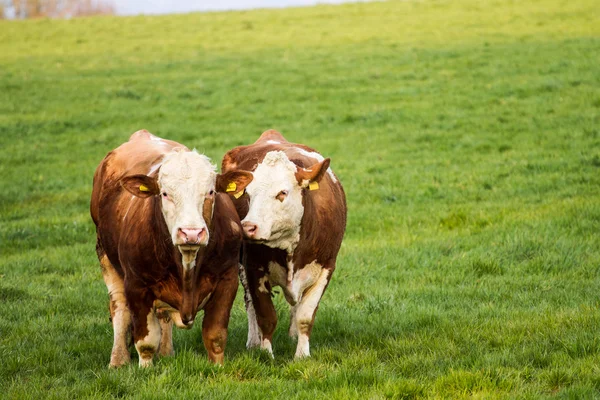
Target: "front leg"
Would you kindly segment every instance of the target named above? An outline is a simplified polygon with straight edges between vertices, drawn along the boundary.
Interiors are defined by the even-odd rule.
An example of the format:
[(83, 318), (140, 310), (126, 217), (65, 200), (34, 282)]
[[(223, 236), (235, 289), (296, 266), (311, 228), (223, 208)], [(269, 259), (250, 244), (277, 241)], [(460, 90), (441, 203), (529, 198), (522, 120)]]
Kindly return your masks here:
[(225, 274), (217, 284), (214, 289), (209, 300), (204, 308), (204, 316), (202, 324), (202, 331), (203, 341), (210, 361), (217, 364), (223, 364), (224, 358), (224, 354), (227, 338), (227, 330), (232, 306), (237, 293), (238, 281), (238, 275), (234, 265)]
[(271, 287), (266, 274), (263, 268), (251, 268), (245, 268), (248, 289), (246, 298), (248, 315), (249, 331), (247, 347), (250, 348), (260, 344), (260, 348), (267, 351), (273, 358), (272, 339), (277, 323), (277, 317), (276, 312), (271, 295)]
[(152, 365), (154, 354), (158, 351), (161, 340), (161, 328), (159, 320), (153, 308), (153, 299), (144, 291), (134, 291), (130, 290), (126, 292), (133, 319), (133, 338), (135, 346), (139, 356), (139, 367), (147, 367)]
[(322, 296), (329, 283), (331, 277), (332, 269), (323, 268), (316, 282), (306, 290), (298, 304), (292, 308), (290, 333), (292, 333), (292, 328), (298, 337), (297, 350), (296, 348), (295, 358), (302, 358), (310, 356), (310, 350), (309, 341), (314, 323), (316, 313)]
[(117, 272), (105, 254), (101, 254), (100, 261), (102, 268), (102, 274), (108, 290), (110, 299), (109, 306), (113, 328), (113, 345), (109, 367), (114, 368), (130, 363), (130, 356), (127, 344), (127, 336), (129, 332), (131, 323), (131, 315), (128, 307), (126, 298), (123, 278)]

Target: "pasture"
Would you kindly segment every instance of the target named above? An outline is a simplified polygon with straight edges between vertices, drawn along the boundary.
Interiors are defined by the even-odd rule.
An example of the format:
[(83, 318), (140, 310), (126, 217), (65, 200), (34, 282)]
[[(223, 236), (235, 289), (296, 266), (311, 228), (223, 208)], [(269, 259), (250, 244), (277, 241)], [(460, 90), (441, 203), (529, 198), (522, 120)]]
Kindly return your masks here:
[[(600, 12), (596, 0), (484, 1), (409, 0), (293, 9), (120, 18), (104, 17), (64, 20), (0, 21), (0, 367), (0, 398), (284, 398), (288, 399), (531, 398), (600, 398)], [(88, 211), (93, 171), (104, 155), (140, 128), (199, 149), (219, 165), (222, 155), (232, 147), (253, 142), (264, 129), (276, 128), (291, 141), (305, 143), (332, 159), (332, 167), (344, 185), (349, 207), (348, 227), (334, 276), (321, 304), (311, 340), (311, 360), (293, 361), (295, 343), (287, 338), (288, 308), (281, 294), (275, 297), (280, 322), (273, 342), (275, 359), (245, 348), (247, 329), (242, 292), (238, 292), (231, 319), (224, 367), (209, 365), (198, 325), (191, 331), (174, 331), (175, 357), (157, 360), (153, 369), (140, 370), (134, 348), (131, 367), (108, 370), (112, 336), (106, 290), (95, 253), (95, 232)]]

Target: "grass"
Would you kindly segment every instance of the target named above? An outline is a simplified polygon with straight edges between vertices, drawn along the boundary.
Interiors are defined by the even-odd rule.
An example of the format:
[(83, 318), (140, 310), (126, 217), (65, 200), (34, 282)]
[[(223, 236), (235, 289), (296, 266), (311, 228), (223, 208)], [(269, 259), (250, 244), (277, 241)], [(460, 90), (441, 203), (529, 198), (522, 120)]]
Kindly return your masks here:
[[(600, 34), (596, 1), (412, 0), (291, 9), (123, 18), (104, 17), (67, 20), (0, 21), (0, 393), (7, 398), (268, 398), (306, 399), (389, 398), (600, 398)], [(275, 360), (245, 348), (246, 318), (240, 293), (234, 306), (224, 368), (208, 364), (199, 329), (175, 332), (176, 357), (160, 359), (154, 368), (143, 371), (136, 366), (107, 370), (112, 339), (105, 288), (94, 251), (94, 229), (87, 211), (93, 170), (105, 154), (141, 127), (196, 148), (218, 162), (227, 149), (254, 141), (264, 129), (277, 128), (290, 140), (308, 144), (332, 158), (332, 166), (345, 186), (349, 207), (348, 227), (336, 273), (320, 307), (312, 339), (312, 359), (293, 362), (294, 343), (287, 339), (287, 307), (281, 295), (275, 298), (281, 320), (274, 341)]]

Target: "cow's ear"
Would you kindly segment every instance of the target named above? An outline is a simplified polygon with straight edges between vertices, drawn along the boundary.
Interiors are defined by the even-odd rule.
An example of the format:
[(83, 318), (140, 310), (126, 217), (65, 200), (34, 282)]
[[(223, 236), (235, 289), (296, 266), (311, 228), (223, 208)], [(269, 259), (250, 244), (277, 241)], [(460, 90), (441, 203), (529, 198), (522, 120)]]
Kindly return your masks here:
[(217, 174), (216, 185), (216, 192), (231, 192), (231, 194), (235, 194), (243, 192), (246, 187), (253, 179), (253, 175), (250, 171), (237, 170), (233, 170), (222, 174)]
[(327, 158), (322, 161), (318, 163), (314, 164), (308, 168), (304, 168), (298, 167), (295, 175), (299, 185), (302, 187), (306, 187), (313, 183), (318, 183), (322, 178), (326, 172), (329, 167), (330, 163), (330, 158)]
[(133, 175), (127, 176), (121, 179), (120, 182), (123, 188), (124, 188), (135, 196), (142, 198), (146, 198), (161, 193), (157, 183), (156, 178), (150, 177), (146, 175), (140, 174), (138, 175)]

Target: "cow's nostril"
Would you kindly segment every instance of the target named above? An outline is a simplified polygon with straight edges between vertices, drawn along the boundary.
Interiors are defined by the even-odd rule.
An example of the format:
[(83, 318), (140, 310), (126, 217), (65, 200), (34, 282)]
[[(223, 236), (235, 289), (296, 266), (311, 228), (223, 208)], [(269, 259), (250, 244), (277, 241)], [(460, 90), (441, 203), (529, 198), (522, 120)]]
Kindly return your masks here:
[(178, 232), (178, 236), (187, 244), (199, 244), (206, 234), (204, 228), (200, 229), (188, 228), (179, 228)]
[(194, 321), (193, 315), (189, 314), (187, 315), (182, 316), (182, 321), (184, 325), (189, 325), (193, 323)]
[(247, 221), (242, 223), (243, 228), (246, 235), (251, 236), (255, 235), (257, 231), (257, 225), (253, 223)]

